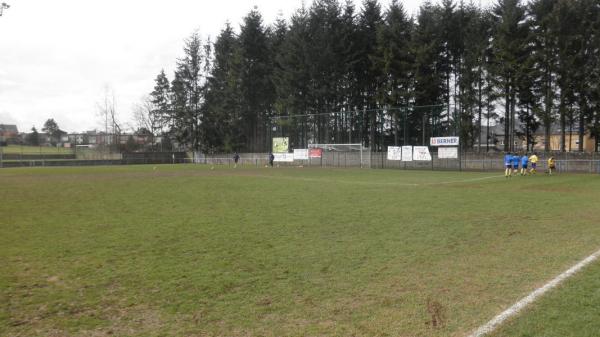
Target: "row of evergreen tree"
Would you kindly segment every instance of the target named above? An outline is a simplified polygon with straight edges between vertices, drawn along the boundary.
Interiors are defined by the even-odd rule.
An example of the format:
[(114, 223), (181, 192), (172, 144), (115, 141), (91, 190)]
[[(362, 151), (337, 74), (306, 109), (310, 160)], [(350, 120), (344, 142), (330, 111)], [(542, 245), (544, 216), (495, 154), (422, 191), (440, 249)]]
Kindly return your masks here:
[(157, 127), (191, 149), (207, 152), (234, 151), (268, 151), (272, 135), (288, 136), (292, 147), (305, 147), (307, 142), (330, 143), (360, 142), (374, 150), (385, 150), (387, 145), (422, 144), (432, 135), (459, 135), (467, 147), (490, 143), (489, 125), (503, 125), (505, 150), (509, 151), (519, 137), (533, 147), (536, 131), (545, 134), (547, 151), (552, 128), (559, 127), (564, 152), (567, 132), (577, 132), (581, 151), (585, 132), (599, 139), (600, 132), (600, 0), (498, 0), (491, 8), (483, 8), (463, 1), (443, 0), (439, 3), (424, 2), (416, 17), (409, 17), (400, 2), (394, 0), (384, 9), (377, 0), (365, 0), (357, 11), (352, 1), (316, 0), (308, 7), (299, 8), (287, 21), (281, 17), (267, 26), (256, 8), (245, 17), (238, 32), (228, 23), (213, 43), (194, 33), (185, 41), (184, 54), (170, 80), (163, 71), (157, 76), (151, 98)]

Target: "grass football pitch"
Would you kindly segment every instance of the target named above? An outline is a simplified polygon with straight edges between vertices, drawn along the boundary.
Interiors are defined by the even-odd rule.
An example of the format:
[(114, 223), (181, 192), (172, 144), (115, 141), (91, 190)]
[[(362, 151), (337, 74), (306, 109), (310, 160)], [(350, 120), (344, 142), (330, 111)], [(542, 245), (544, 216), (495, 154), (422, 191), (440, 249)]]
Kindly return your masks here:
[[(465, 336), (522, 297), (600, 248), (600, 177), (592, 175), (540, 175), (505, 179), (501, 173), (482, 173), (300, 168), (214, 168), (197, 165), (0, 169), (0, 336), (435, 336)], [(596, 262), (495, 332), (493, 336), (597, 336), (600, 301), (598, 286), (600, 268)]]
[(33, 154), (37, 154), (41, 155), (48, 154), (72, 154), (74, 149), (60, 147), (40, 146), (13, 145), (8, 145), (10, 146), (0, 148), (0, 152), (1, 151), (6, 154), (24, 154), (28, 155)]

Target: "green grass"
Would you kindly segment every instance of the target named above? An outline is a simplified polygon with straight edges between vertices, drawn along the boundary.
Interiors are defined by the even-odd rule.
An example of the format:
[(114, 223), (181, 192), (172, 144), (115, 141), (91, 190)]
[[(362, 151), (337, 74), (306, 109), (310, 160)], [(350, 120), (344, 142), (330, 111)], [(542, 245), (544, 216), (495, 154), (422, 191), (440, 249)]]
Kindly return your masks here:
[(511, 321), (490, 337), (508, 336), (513, 337), (598, 337), (600, 330), (600, 283), (600, 263), (595, 263), (557, 289), (552, 292), (533, 305), (527, 312)]
[(383, 170), (216, 168), (190, 165), (69, 168), (0, 169), (0, 336), (87, 336), (92, 335), (153, 336), (463, 336), (535, 288), (600, 247), (599, 202), (600, 178), (590, 175), (566, 175), (505, 178), (499, 173), (469, 173)]
[(7, 154), (72, 154), (74, 149), (67, 148), (43, 146), (9, 145), (5, 147), (2, 147), (0, 151)]

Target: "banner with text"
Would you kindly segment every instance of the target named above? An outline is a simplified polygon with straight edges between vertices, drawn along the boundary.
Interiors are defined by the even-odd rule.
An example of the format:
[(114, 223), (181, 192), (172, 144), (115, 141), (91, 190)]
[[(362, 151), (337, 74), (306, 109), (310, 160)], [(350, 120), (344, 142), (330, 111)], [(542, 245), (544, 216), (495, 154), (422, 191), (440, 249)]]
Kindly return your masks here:
[(457, 159), (458, 157), (458, 148), (456, 147), (440, 147), (438, 150), (438, 158), (441, 159)]
[(293, 162), (294, 160), (294, 155), (291, 153), (273, 153), (275, 162)]
[(313, 148), (309, 149), (309, 157), (312, 158), (321, 158), (322, 156), (323, 149), (319, 148)]
[(431, 161), (432, 159), (431, 155), (427, 146), (414, 146), (413, 149), (413, 160), (418, 161)]
[(388, 146), (387, 156), (387, 160), (394, 161), (401, 161), (402, 159), (402, 148), (397, 146)]
[(458, 146), (459, 144), (459, 137), (431, 137), (430, 140), (430, 145), (433, 146)]
[(309, 150), (307, 149), (294, 149), (293, 156), (294, 160), (308, 160), (309, 158)]
[(411, 146), (402, 146), (401, 151), (401, 155), (402, 161), (412, 161), (413, 159), (413, 147)]

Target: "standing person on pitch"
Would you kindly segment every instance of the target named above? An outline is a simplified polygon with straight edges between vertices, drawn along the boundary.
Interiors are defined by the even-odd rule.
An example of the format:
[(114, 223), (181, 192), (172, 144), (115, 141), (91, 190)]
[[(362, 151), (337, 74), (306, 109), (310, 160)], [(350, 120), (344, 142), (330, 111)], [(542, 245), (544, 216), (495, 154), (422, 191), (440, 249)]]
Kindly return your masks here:
[(233, 157), (234, 161), (235, 165), (234, 163), (234, 168), (237, 168), (237, 165), (240, 158), (240, 156), (236, 151)]
[(531, 162), (531, 168), (530, 173), (532, 174), (536, 174), (537, 172), (537, 163), (539, 159), (536, 152), (534, 152), (532, 156), (529, 157), (529, 162)]
[(518, 174), (519, 168), (520, 157), (515, 151), (512, 156), (513, 170), (513, 174), (516, 175)]
[(524, 153), (522, 157), (521, 158), (521, 176), (527, 175), (528, 171), (527, 172), (529, 157), (528, 159), (527, 153)]
[(274, 159), (275, 158), (273, 153), (271, 152), (270, 152), (268, 157), (269, 163), (270, 166), (273, 167)]
[(504, 157), (505, 173), (505, 177), (507, 178), (511, 177), (511, 173), (512, 157), (510, 153), (506, 153)]
[(548, 160), (548, 171), (549, 175), (553, 175), (552, 174), (555, 169), (555, 165), (556, 165), (554, 157), (550, 157)]

